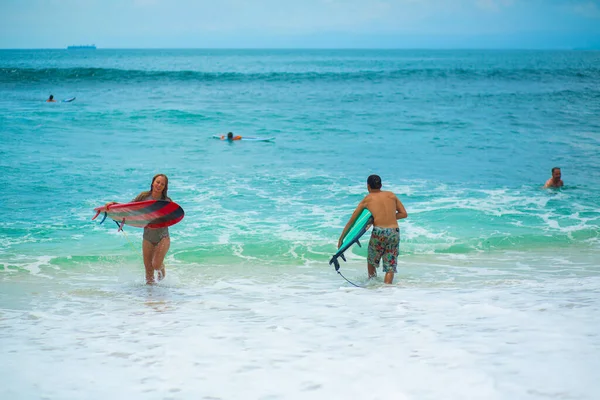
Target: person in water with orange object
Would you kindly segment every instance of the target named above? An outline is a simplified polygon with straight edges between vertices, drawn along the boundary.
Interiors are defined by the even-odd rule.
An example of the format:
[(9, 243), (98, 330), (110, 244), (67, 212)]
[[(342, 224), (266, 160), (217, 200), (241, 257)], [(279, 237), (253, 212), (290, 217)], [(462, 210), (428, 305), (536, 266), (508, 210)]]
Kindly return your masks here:
[(56, 102), (56, 100), (54, 100), (54, 98), (52, 94), (51, 94), (47, 100), (45, 101), (48, 102)]
[(230, 141), (241, 140), (242, 138), (243, 137), (238, 135), (234, 136), (232, 132), (228, 132), (227, 136), (223, 135), (220, 136), (221, 140), (226, 140)]
[[(159, 281), (165, 278), (166, 274), (166, 270), (164, 264), (164, 259), (170, 247), (170, 240), (168, 227), (162, 228), (144, 228), (142, 248), (146, 277), (146, 284), (152, 284), (155, 282), (154, 277), (154, 271), (157, 271)], [(135, 202), (153, 200), (160, 200), (173, 201), (167, 196), (168, 186), (168, 179), (166, 175), (162, 174), (156, 174), (152, 180), (150, 190), (142, 192), (131, 201)], [(114, 202), (108, 202), (105, 207), (118, 203)]]
[(397, 220), (407, 218), (407, 213), (403, 205), (393, 192), (380, 190), (382, 186), (381, 179), (378, 175), (370, 175), (367, 180), (367, 187), (369, 194), (360, 202), (343, 230), (338, 242), (338, 248), (342, 246), (343, 239), (363, 210), (367, 209), (371, 212), (373, 219), (373, 229), (368, 248), (368, 272), (369, 278), (376, 276), (376, 269), (383, 258), (383, 270), (385, 274), (384, 283), (388, 284), (392, 283), (397, 264), (397, 259), (399, 248), (399, 229)]

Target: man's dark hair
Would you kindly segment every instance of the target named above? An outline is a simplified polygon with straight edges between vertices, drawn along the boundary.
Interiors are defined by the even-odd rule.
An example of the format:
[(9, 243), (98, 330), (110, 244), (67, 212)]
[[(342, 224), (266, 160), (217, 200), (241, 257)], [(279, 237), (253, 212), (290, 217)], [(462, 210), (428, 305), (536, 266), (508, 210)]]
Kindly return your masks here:
[(381, 188), (382, 187), (381, 178), (377, 175), (370, 175), (367, 180), (367, 183), (370, 188), (376, 190)]
[(233, 137), (233, 133), (232, 132), (228, 132), (227, 136), (228, 138), (232, 138)]
[(556, 169), (560, 170), (560, 167), (554, 167), (553, 169), (552, 167), (551, 173), (553, 174), (555, 170), (558, 170)]

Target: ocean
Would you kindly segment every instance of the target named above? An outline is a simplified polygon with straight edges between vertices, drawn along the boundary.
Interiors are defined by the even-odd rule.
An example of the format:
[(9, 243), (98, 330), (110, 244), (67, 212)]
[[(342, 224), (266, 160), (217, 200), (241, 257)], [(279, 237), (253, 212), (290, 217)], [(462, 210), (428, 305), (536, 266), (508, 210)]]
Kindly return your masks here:
[[(600, 118), (600, 51), (419, 50), (98, 50), (0, 50), (0, 165), (2, 169), (0, 235), (0, 399), (78, 399), (131, 398), (158, 399), (600, 399)], [(381, 175), (384, 189), (396, 192), (409, 214), (400, 224), (401, 238), (398, 271), (392, 285), (383, 284), (383, 274), (368, 281), (366, 267), (368, 235), (349, 252), (339, 271), (363, 289), (348, 284), (328, 263), (344, 225), (367, 191), (366, 180), (371, 173)], [(157, 172), (169, 176), (169, 196), (185, 209), (185, 219), (170, 228), (171, 246), (166, 258), (167, 279), (153, 286), (145, 285), (141, 253), (142, 229), (92, 221), (93, 209), (109, 201), (127, 202), (146, 189)], [(224, 142), (211, 137), (231, 131), (242, 136), (275, 137), (274, 142)], [(554, 167), (561, 167), (564, 188), (541, 189)], [(44, 102), (51, 93), (59, 102)]]

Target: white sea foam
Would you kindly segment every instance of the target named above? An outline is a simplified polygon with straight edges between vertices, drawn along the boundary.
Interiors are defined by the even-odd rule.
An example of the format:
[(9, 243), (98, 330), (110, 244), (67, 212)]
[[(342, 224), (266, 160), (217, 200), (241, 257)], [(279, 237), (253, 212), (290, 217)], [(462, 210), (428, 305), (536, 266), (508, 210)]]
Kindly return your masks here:
[(29, 256), (21, 255), (15, 257), (11, 260), (7, 262), (4, 269), (8, 272), (20, 269), (28, 271), (30, 274), (42, 276), (51, 279), (53, 278), (52, 274), (49, 274), (42, 271), (42, 267), (47, 267), (56, 268), (51, 266), (51, 261), (56, 257), (43, 255), (41, 256)]
[[(466, 399), (540, 399), (565, 395), (581, 399), (595, 399), (600, 393), (595, 373), (600, 347), (596, 328), (600, 322), (600, 304), (595, 293), (600, 289), (600, 268), (567, 255), (558, 264), (567, 261), (581, 265), (588, 276), (577, 278), (545, 271), (544, 263), (554, 259), (524, 254), (519, 264), (510, 265), (517, 255), (499, 255), (505, 259), (459, 256), (403, 257), (393, 286), (384, 286), (380, 278), (366, 283), (364, 259), (352, 256), (341, 268), (347, 277), (368, 284), (368, 289), (351, 288), (331, 268), (313, 267), (277, 269), (243, 266), (217, 267), (176, 264), (170, 268), (166, 281), (154, 287), (111, 279), (116, 267), (107, 266), (95, 274), (82, 275), (72, 270), (65, 279), (49, 281), (38, 275), (38, 294), (33, 297), (25, 290), (2, 305), (0, 340), (5, 360), (0, 366), (0, 396), (29, 398), (52, 397), (75, 400), (85, 390), (87, 398), (98, 399), (119, 392), (119, 396), (153, 398), (239, 398), (240, 393), (249, 398)], [(24, 309), (20, 312), (9, 311), (19, 303)], [(49, 368), (61, 359), (61, 369)], [(535, 271), (522, 270), (525, 263)], [(14, 280), (11, 285), (24, 285)]]

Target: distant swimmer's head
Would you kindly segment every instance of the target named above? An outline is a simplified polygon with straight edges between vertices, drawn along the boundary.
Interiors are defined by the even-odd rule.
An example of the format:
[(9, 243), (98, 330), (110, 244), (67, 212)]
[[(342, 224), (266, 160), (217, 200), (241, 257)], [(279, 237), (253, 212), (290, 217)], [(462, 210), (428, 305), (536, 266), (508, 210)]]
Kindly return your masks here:
[(233, 138), (233, 134), (232, 132), (228, 132), (227, 134), (227, 138), (228, 140), (232, 140)]
[(377, 175), (370, 175), (367, 180), (367, 184), (370, 189), (377, 190), (381, 189), (382, 185), (381, 178)]
[(153, 177), (150, 189), (150, 193), (161, 193), (161, 199), (167, 199), (168, 183), (168, 177), (163, 174), (158, 174)]
[(561, 178), (561, 169), (558, 167), (553, 167), (551, 173), (552, 171), (552, 179), (556, 180), (554, 181), (559, 181)]
[(53, 102), (55, 101), (53, 95), (51, 94), (48, 99), (47, 102)]

